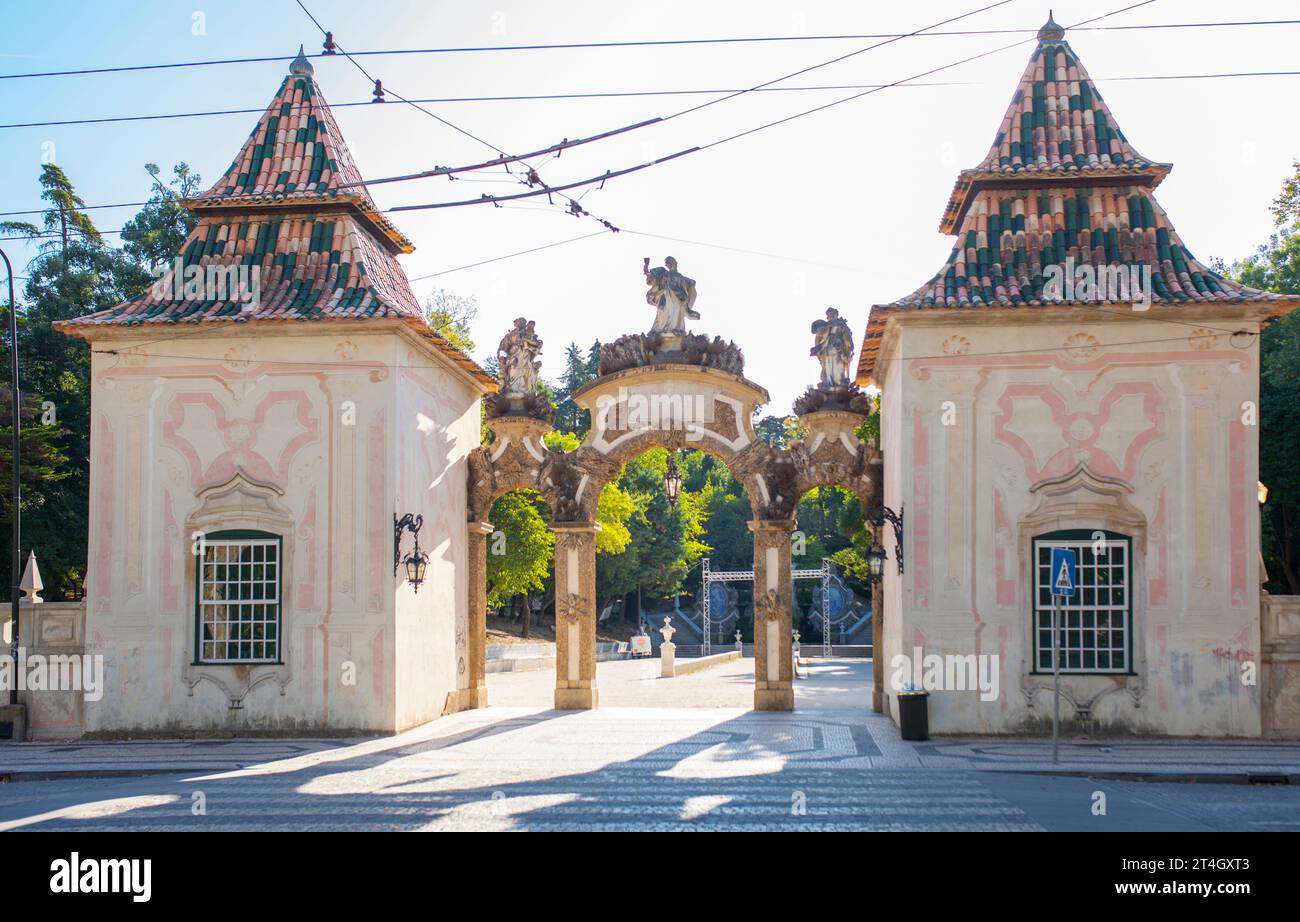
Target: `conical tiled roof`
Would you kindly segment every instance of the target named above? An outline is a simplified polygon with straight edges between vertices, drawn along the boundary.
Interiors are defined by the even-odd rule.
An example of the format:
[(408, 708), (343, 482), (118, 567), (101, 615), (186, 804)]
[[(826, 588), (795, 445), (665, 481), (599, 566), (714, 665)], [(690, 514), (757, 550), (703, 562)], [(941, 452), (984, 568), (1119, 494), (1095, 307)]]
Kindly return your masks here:
[(357, 185), (362, 179), (330, 109), (314, 80), (309, 64), (303, 57), (306, 69), (296, 62), (239, 152), (221, 179), (193, 201), (227, 203), (267, 196), (278, 198), (338, 194), (341, 186), (351, 186), (345, 191), (363, 200), (374, 211), (374, 206), (363, 186)]
[(976, 167), (961, 172), (940, 224), (943, 233), (953, 233), (978, 184), (1023, 175), (1048, 176), (1061, 181), (1124, 175), (1154, 187), (1171, 170), (1170, 165), (1151, 161), (1137, 152), (1125, 135), (1073, 49), (1063, 38), (1064, 31), (1051, 20), (1040, 32), (1040, 40), (1022, 76), (987, 155)]
[(1137, 299), (1111, 285), (1080, 300), (1062, 296), (1048, 284), (1078, 277), (1080, 266), (1128, 279), (1149, 279), (1151, 302), (1157, 305), (1266, 302), (1270, 314), (1284, 313), (1300, 303), (1300, 299), (1255, 290), (1225, 279), (1194, 258), (1151, 193), (1172, 167), (1143, 158), (1125, 137), (1077, 57), (1064, 40), (1064, 30), (1049, 19), (986, 158), (976, 167), (962, 172), (944, 214), (941, 231), (958, 237), (946, 264), (930, 281), (903, 299), (872, 309), (859, 363), (859, 379), (871, 379), (888, 316), (900, 311), (951, 308), (1042, 308), (1107, 303), (1127, 304)]
[[(382, 216), (363, 187), (340, 188), (362, 179), (330, 110), (315, 83), (310, 64), (302, 53), (226, 174), (208, 191), (186, 203), (200, 218), (179, 254), (180, 276), (174, 263), (155, 285), (130, 300), (109, 309), (59, 323), (60, 330), (83, 337), (96, 327), (153, 324), (377, 318), (402, 319), (456, 364), (488, 386), (493, 382), (475, 363), (427, 326), (422, 308), (395, 256), (414, 247)], [(204, 300), (208, 292), (185, 295), (187, 277), (212, 278), (244, 269), (257, 298), (227, 283), (224, 298)]]

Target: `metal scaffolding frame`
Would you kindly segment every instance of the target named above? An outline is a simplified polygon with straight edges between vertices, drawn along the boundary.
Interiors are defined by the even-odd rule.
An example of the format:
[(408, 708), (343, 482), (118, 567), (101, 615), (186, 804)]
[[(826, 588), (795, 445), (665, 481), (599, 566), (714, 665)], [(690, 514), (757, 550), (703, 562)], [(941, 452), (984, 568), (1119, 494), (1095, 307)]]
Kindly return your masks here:
[[(708, 656), (711, 652), (711, 598), (710, 587), (712, 582), (754, 582), (754, 570), (712, 571), (710, 567), (710, 558), (702, 558), (701, 611), (702, 643), (701, 655)], [(832, 574), (831, 561), (823, 557), (821, 567), (817, 569), (792, 569), (792, 579), (822, 579), (821, 599), (823, 635), (823, 656), (829, 657), (831, 653), (831, 635), (829, 585)]]

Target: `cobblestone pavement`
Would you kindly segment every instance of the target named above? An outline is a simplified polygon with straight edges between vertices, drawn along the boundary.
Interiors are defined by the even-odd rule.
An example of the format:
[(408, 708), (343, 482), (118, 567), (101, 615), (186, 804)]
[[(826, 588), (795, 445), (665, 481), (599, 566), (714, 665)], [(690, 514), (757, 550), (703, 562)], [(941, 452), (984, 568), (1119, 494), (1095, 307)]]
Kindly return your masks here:
[[(598, 662), (597, 680), (601, 707), (726, 708), (750, 709), (753, 704), (754, 660), (750, 658), (723, 663), (699, 673), (667, 679), (661, 677), (658, 657), (646, 659)], [(869, 710), (871, 679), (869, 660), (838, 660), (821, 662), (812, 660), (803, 670), (815, 675), (815, 681), (800, 680), (796, 683), (797, 707), (836, 708)], [(512, 673), (492, 673), (487, 676), (489, 700), (493, 706), (549, 707), (554, 699), (555, 669)]]
[[(0, 748), (0, 771), (46, 764), (129, 765), (128, 754), (190, 770), (175, 774), (26, 781), (0, 785), (0, 830), (238, 830), (683, 829), (908, 830), (913, 829), (1300, 830), (1300, 788), (1227, 784), (1165, 784), (1029, 775), (1006, 771), (1018, 740), (904, 743), (888, 718), (837, 705), (866, 692), (870, 673), (867, 664), (844, 661), (814, 665), (798, 687), (798, 711), (790, 714), (753, 712), (744, 707), (606, 707), (585, 713), (502, 706), (457, 714), (398, 737), (357, 741), (255, 741), (20, 746)], [(654, 694), (666, 694), (675, 683), (684, 700), (706, 701), (710, 682), (691, 682), (712, 674), (719, 695), (731, 693), (730, 671), (663, 682)], [(1164, 759), (1181, 744), (1151, 743), (1144, 754)], [(1281, 755), (1249, 756), (1256, 760), (1296, 759), (1299, 747), (1282, 747)], [(1257, 748), (1244, 744), (1211, 747), (1231, 757)], [(1093, 815), (1099, 792), (1105, 795), (1105, 816)], [(617, 670), (601, 670), (611, 691)]]

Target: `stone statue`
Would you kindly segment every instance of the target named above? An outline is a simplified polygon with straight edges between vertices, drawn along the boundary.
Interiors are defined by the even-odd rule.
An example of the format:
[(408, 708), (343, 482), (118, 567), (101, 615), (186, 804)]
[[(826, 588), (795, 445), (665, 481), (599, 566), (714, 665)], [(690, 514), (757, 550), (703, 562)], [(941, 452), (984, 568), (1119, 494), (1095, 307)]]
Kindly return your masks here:
[(836, 308), (827, 308), (826, 319), (815, 321), (810, 328), (816, 342), (809, 353), (819, 359), (821, 366), (820, 387), (842, 387), (851, 384), (850, 370), (854, 356), (854, 349), (852, 333), (846, 321), (841, 318)]
[(535, 332), (535, 323), (520, 316), (514, 322), (514, 328), (506, 334), (499, 345), (497, 354), (500, 391), (503, 395), (531, 396), (535, 392), (541, 363), (537, 358), (541, 351), (542, 342)]
[(656, 316), (650, 332), (665, 335), (686, 335), (686, 319), (699, 320), (700, 316), (693, 308), (697, 297), (695, 281), (677, 272), (677, 261), (669, 255), (665, 260), (665, 266), (651, 270), (649, 257), (644, 259), (643, 270), (649, 289), (646, 296), (647, 303), (656, 308)]

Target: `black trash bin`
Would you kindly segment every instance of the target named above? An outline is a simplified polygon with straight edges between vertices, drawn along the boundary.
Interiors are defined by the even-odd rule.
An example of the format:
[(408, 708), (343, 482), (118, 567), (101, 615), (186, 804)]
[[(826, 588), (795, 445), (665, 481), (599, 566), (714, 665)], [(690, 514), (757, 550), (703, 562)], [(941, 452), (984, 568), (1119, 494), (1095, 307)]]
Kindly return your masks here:
[(922, 690), (898, 692), (900, 734), (903, 740), (914, 741), (928, 741), (928, 692)]

